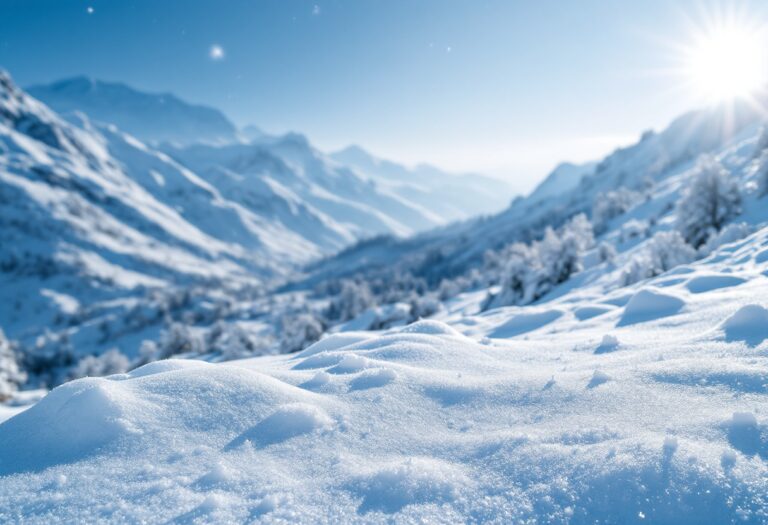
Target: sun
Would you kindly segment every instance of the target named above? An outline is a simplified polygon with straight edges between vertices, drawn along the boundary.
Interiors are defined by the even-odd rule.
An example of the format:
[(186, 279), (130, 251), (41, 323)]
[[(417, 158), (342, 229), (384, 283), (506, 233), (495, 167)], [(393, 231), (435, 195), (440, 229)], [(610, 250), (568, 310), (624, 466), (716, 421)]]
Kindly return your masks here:
[(768, 66), (766, 48), (768, 42), (764, 26), (754, 26), (742, 22), (730, 21), (712, 24), (707, 28), (697, 32), (684, 52), (684, 66), (686, 79), (698, 96), (710, 102), (714, 102), (751, 96), (768, 85)]

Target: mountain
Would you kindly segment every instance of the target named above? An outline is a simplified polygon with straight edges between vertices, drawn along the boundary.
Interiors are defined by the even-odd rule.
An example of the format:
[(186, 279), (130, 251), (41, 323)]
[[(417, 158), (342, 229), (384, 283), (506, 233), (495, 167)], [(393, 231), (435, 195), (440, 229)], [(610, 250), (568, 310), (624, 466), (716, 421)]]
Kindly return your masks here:
[[(588, 166), (585, 175), (570, 178), (568, 184), (577, 183), (568, 191), (552, 193), (552, 174), (527, 198), (516, 198), (508, 208), (492, 216), (478, 218), (432, 231), (404, 240), (379, 239), (378, 244), (369, 242), (347, 250), (314, 266), (311, 281), (363, 272), (373, 274), (406, 271), (425, 278), (434, 283), (445, 277), (458, 275), (482, 264), (484, 254), (489, 250), (498, 249), (514, 241), (527, 241), (541, 236), (547, 226), (557, 227), (579, 212), (591, 213), (594, 203), (613, 191), (625, 190), (640, 194), (692, 168), (701, 154), (716, 154), (724, 148), (756, 135), (763, 123), (763, 116), (758, 106), (743, 101), (689, 112), (677, 118), (661, 132), (644, 132), (637, 143), (618, 149), (603, 159), (592, 168)], [(553, 173), (556, 179), (563, 173), (578, 174), (578, 168)], [(675, 205), (665, 198), (664, 206)]]
[[(75, 349), (79, 355), (97, 354), (114, 347), (134, 358), (143, 339), (157, 337), (159, 329), (191, 307), (198, 318), (206, 318), (211, 308), (226, 312), (227, 294), (256, 293), (300, 271), (303, 265), (330, 256), (356, 242), (379, 235), (405, 237), (446, 223), (437, 204), (433, 210), (403, 197), (386, 184), (328, 157), (298, 133), (276, 136), (258, 133), (252, 141), (147, 144), (114, 124), (92, 119), (79, 110), (96, 108), (107, 96), (128, 99), (114, 106), (128, 108), (137, 100), (156, 100), (156, 96), (141, 94), (127, 88), (86, 80), (58, 83), (53, 91), (86, 94), (92, 91), (95, 102), (63, 117), (13, 84), (9, 76), (3, 73), (0, 91), (2, 124), (0, 128), (0, 194), (5, 205), (0, 213), (0, 305), (0, 320), (7, 335), (52, 357)], [(194, 290), (200, 297), (188, 303), (188, 290)], [(177, 312), (169, 316), (168, 307), (181, 302)], [(140, 321), (120, 321), (137, 315)]]
[(528, 197), (528, 202), (538, 202), (567, 193), (578, 186), (582, 178), (592, 173), (597, 164), (594, 162), (579, 164), (564, 162), (558, 165), (534, 190)]
[(114, 124), (123, 131), (149, 143), (170, 142), (185, 144), (193, 142), (219, 142), (236, 140), (238, 134), (237, 129), (220, 111), (206, 106), (189, 104), (168, 93), (159, 94), (142, 92), (120, 83), (108, 82), (80, 76), (49, 84), (29, 87), (26, 92), (44, 103), (58, 113), (80, 111), (88, 115), (92, 120)]
[[(168, 147), (164, 150), (176, 160), (223, 189), (231, 199), (300, 231), (307, 231), (307, 237), (320, 246), (325, 253), (336, 251), (359, 239), (385, 233), (406, 236), (441, 224), (442, 219), (431, 212), (409, 202), (372, 181), (366, 180), (353, 170), (329, 159), (300, 134), (291, 133), (278, 137), (267, 136), (253, 142), (244, 144), (210, 145), (198, 144), (185, 147)], [(331, 232), (319, 233), (316, 229), (323, 226)]]
[(431, 211), (439, 217), (442, 224), (466, 219), (474, 216), (491, 214), (507, 206), (513, 194), (510, 186), (501, 180), (474, 174), (458, 174), (448, 173), (427, 164), (420, 164), (412, 168), (374, 156), (359, 146), (350, 146), (342, 150), (331, 154), (331, 158), (358, 171), (366, 177), (402, 198)]

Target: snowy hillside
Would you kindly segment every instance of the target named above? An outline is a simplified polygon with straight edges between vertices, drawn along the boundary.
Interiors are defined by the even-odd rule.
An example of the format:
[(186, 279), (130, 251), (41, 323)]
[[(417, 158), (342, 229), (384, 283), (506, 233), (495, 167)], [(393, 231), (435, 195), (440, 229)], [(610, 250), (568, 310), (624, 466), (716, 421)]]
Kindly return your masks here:
[(528, 197), (529, 202), (538, 202), (565, 194), (578, 186), (584, 176), (590, 175), (594, 170), (596, 163), (573, 164), (574, 163), (565, 162), (558, 165), (547, 177), (543, 182), (538, 185), (535, 189)]
[(367, 177), (403, 198), (425, 208), (441, 218), (439, 224), (461, 220), (480, 215), (490, 215), (508, 206), (512, 195), (510, 187), (504, 181), (473, 174), (450, 174), (428, 165), (422, 164), (412, 168), (376, 157), (358, 146), (351, 146), (334, 153), (330, 156), (343, 164), (354, 168)]
[[(579, 212), (591, 213), (596, 202), (609, 200), (616, 209), (634, 207), (638, 200), (649, 198), (669, 180), (693, 167), (700, 155), (707, 153), (717, 154), (736, 143), (746, 140), (756, 141), (764, 117), (757, 107), (746, 102), (737, 102), (735, 106), (725, 105), (690, 112), (678, 118), (661, 132), (646, 132), (636, 144), (617, 150), (601, 161), (569, 190), (553, 194), (542, 200), (541, 193), (548, 193), (549, 177), (528, 197), (515, 199), (507, 209), (493, 216), (476, 219), (444, 229), (432, 231), (382, 249), (376, 244), (368, 243), (357, 250), (342, 253), (343, 260), (328, 260), (316, 269), (320, 276), (347, 275), (351, 273), (380, 273), (381, 269), (407, 271), (437, 283), (443, 276), (455, 276), (482, 265), (483, 257), (487, 250), (496, 250), (515, 241), (528, 241), (541, 236), (546, 226), (558, 226)], [(752, 159), (735, 155), (731, 160), (746, 169)], [(624, 203), (617, 202), (627, 192), (631, 192)], [(658, 214), (661, 210), (645, 208), (647, 212)], [(390, 240), (383, 239), (382, 243), (390, 244)], [(666, 205), (674, 201), (664, 200)]]
[(301, 522), (477, 521), (501, 523), (764, 523), (768, 517), (766, 352), (768, 313), (761, 298), (768, 296), (768, 228), (748, 238), (723, 248), (706, 259), (629, 288), (607, 292), (600, 284), (584, 284), (536, 307), (498, 309), (479, 315), (473, 313), (481, 294), (466, 294), (447, 302), (439, 321), (424, 321), (385, 333), (349, 333), (334, 335), (296, 355), (238, 361), (223, 365), (175, 360), (151, 364), (127, 374), (79, 380), (57, 388), (41, 402), (0, 426), (1, 511), (3, 520), (42, 523), (82, 521), (163, 521), (239, 522), (255, 520)]
[[(303, 264), (332, 254), (360, 240), (382, 234), (405, 236), (445, 223), (447, 219), (322, 154), (298, 133), (275, 137), (251, 130), (252, 142), (228, 139), (227, 143), (150, 146), (112, 124), (94, 121), (79, 111), (62, 117), (15, 86), (5, 73), (0, 84), (0, 194), (6, 204), (1, 213), (0, 326), (10, 339), (23, 345), (22, 354), (38, 356), (28, 366), (47, 375), (50, 367), (75, 367), (83, 356), (98, 355), (114, 348), (135, 361), (143, 341), (156, 339), (184, 316), (204, 320), (209, 326), (235, 302), (265, 292), (270, 285), (298, 271)], [(223, 116), (215, 111), (193, 107), (171, 97), (144, 94), (120, 85), (77, 79), (34, 90), (57, 99), (60, 108), (93, 111), (96, 119), (114, 119), (152, 140), (176, 139), (163, 134), (163, 126), (187, 131), (186, 140), (210, 140)], [(271, 346), (272, 335), (260, 334), (258, 347)], [(134, 128), (126, 114), (148, 128)], [(201, 127), (192, 124), (197, 121), (212, 123)], [(254, 310), (269, 309), (261, 303)]]
[(86, 77), (74, 77), (46, 85), (31, 86), (27, 91), (34, 97), (42, 101), (56, 112), (65, 113), (80, 111), (97, 121), (114, 124), (124, 131), (147, 143), (172, 142), (184, 144), (201, 141), (214, 142), (231, 141), (238, 138), (237, 128), (218, 110), (204, 106), (188, 104), (170, 93), (158, 94), (143, 93), (121, 83), (106, 82)]

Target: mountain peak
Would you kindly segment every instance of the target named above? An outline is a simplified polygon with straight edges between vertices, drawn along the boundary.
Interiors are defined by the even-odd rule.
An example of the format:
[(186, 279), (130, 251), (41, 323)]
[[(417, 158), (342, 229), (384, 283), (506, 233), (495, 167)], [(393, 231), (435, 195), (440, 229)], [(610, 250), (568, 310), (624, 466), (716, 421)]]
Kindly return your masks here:
[(102, 81), (86, 76), (76, 76), (49, 84), (30, 87), (27, 91), (61, 114), (80, 110), (94, 120), (116, 125), (121, 129), (147, 142), (172, 142), (184, 144), (195, 142), (230, 142), (237, 139), (238, 131), (232, 122), (218, 110), (207, 106), (190, 104), (169, 93), (151, 93), (138, 90), (122, 83)]

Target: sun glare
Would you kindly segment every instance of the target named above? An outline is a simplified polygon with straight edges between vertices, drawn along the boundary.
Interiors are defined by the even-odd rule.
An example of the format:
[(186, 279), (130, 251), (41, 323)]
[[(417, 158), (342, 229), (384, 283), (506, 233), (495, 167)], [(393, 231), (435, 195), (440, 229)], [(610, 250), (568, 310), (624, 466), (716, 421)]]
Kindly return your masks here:
[(764, 28), (753, 28), (746, 24), (729, 23), (714, 26), (695, 35), (693, 42), (686, 51), (686, 75), (693, 88), (699, 96), (711, 102), (750, 96), (767, 85), (768, 79), (766, 57), (766, 37)]

